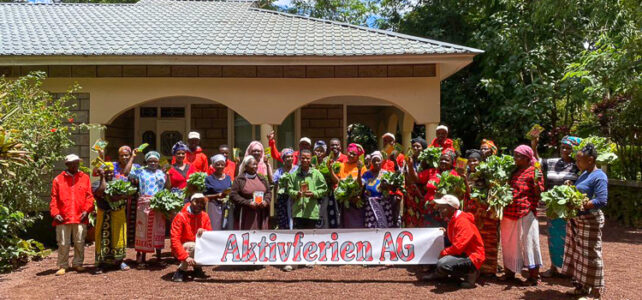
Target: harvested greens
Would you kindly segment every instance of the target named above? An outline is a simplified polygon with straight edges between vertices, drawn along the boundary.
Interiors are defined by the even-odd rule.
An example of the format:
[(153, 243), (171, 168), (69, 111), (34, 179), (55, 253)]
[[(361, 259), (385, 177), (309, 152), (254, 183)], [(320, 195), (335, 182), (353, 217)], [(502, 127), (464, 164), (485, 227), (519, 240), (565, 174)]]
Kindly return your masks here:
[(438, 177), (440, 178), (439, 183), (435, 186), (437, 187), (436, 194), (437, 197), (442, 197), (448, 194), (456, 196), (458, 199), (463, 200), (466, 191), (465, 178), (451, 174), (450, 171), (443, 171)]
[(399, 190), (405, 193), (405, 178), (402, 172), (387, 172), (382, 175), (381, 182), (385, 185), (388, 190), (393, 192)]
[(575, 160), (576, 153), (584, 148), (589, 143), (593, 144), (599, 156), (596, 159), (597, 164), (602, 165), (607, 165), (612, 163), (619, 158), (614, 152), (616, 151), (616, 147), (614, 143), (609, 142), (607, 138), (603, 137), (595, 136), (590, 136), (581, 140), (579, 145), (574, 147), (571, 155)]
[(203, 172), (198, 172), (191, 174), (187, 180), (187, 185), (191, 185), (195, 188), (196, 192), (200, 192), (200, 193), (204, 192), (206, 188), (205, 184), (206, 176), (207, 178), (207, 173)]
[(563, 185), (559, 185), (541, 194), (542, 201), (546, 204), (547, 210), (546, 212), (548, 217), (552, 219), (560, 218), (569, 219), (576, 217), (578, 212), (583, 206), (583, 202), (585, 198), (585, 195), (577, 190), (575, 186)]
[(184, 200), (182, 192), (175, 193), (169, 190), (163, 189), (154, 195), (154, 196), (150, 201), (150, 209), (155, 210), (163, 214), (168, 217), (175, 213), (179, 212), (182, 208), (184, 204)]
[[(439, 165), (439, 161), (442, 154), (442, 148), (440, 147), (428, 147), (420, 152), (418, 156), (419, 163), (420, 162), (424, 162), (427, 167), (430, 168), (437, 168)], [(420, 167), (421, 169), (421, 164)]]
[(342, 203), (347, 208), (349, 208), (351, 204), (351, 199), (358, 197), (358, 201), (352, 205), (356, 206), (354, 207), (360, 208), (364, 206), (363, 200), (360, 196), (361, 192), (361, 188), (358, 182), (351, 176), (350, 176), (345, 179), (338, 182), (337, 188), (335, 188), (334, 193), (335, 198), (338, 203)]
[[(137, 188), (127, 181), (121, 180), (114, 180), (107, 183), (105, 190), (106, 200), (112, 210), (118, 210), (124, 207), (126, 203), (126, 199), (125, 196), (132, 196), (137, 192)], [(117, 196), (124, 196), (117, 200), (112, 201), (112, 197), (116, 197)]]
[(483, 162), (479, 164), (476, 171), (469, 176), (474, 179), (482, 179), (486, 181), (486, 188), (480, 189), (473, 187), (471, 193), (471, 198), (476, 198), (483, 204), (488, 205), (488, 211), (496, 218), (501, 220), (503, 216), (503, 209), (511, 203), (513, 199), (512, 192), (509, 182), (512, 173), (515, 168), (514, 157), (507, 155), (500, 155), (502, 156), (493, 155)]

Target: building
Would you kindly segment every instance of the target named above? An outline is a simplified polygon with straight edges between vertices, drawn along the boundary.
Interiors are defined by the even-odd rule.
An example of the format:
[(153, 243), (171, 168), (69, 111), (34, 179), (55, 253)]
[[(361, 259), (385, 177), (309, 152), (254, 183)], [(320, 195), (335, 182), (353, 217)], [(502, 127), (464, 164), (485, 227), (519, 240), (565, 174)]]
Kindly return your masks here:
[(90, 156), (89, 145), (98, 138), (105, 138), (111, 143), (107, 153), (114, 157), (117, 146), (124, 144), (136, 145), (147, 142), (167, 156), (174, 141), (186, 138), (187, 131), (199, 131), (207, 154), (212, 155), (219, 144), (226, 143), (242, 148), (255, 139), (267, 144), (265, 135), (273, 129), (277, 131), (279, 144), (293, 146), (302, 135), (314, 139), (345, 138), (347, 124), (358, 122), (368, 125), (379, 135), (389, 131), (399, 133), (404, 144), (408, 145), (414, 124), (425, 125), (430, 139), (440, 121), (440, 82), (467, 65), (480, 50), (402, 34), (260, 9), (251, 1), (208, 1), (142, 0), (135, 4), (46, 4), (0, 3), (0, 73), (13, 78), (38, 69), (48, 73), (45, 88), (55, 93), (65, 92), (74, 82), (82, 87), (76, 105), (76, 121), (103, 124), (107, 128), (77, 135), (75, 152), (86, 158)]

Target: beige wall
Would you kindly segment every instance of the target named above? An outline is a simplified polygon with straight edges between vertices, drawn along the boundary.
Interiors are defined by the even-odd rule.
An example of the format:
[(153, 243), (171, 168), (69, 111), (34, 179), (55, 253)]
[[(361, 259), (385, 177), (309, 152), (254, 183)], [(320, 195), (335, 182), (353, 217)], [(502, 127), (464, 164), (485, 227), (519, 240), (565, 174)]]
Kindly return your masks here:
[(386, 101), (409, 113), (419, 123), (438, 123), (440, 115), (440, 83), (438, 77), (431, 78), (345, 78), (299, 79), (235, 78), (48, 78), (45, 83), (45, 88), (55, 92), (65, 91), (76, 81), (82, 88), (81, 92), (91, 94), (90, 123), (108, 124), (121, 113), (142, 103), (161, 98), (175, 96), (192, 96), (213, 100), (232, 109), (254, 124), (279, 124), (294, 110), (309, 103), (322, 99), (340, 96), (361, 96)]

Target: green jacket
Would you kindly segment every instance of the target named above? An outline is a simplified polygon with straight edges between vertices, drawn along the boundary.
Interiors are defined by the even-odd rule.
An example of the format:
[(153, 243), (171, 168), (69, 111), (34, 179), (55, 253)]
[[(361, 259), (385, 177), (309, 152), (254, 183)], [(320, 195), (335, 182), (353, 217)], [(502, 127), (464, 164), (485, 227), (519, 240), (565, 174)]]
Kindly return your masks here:
[[(301, 167), (294, 173), (290, 174), (287, 191), (292, 200), (292, 217), (311, 219), (319, 219), (319, 200), (328, 194), (328, 190), (325, 179), (321, 172), (311, 167), (306, 175), (303, 175)], [(312, 198), (304, 197), (297, 199), (301, 184), (304, 181), (308, 183), (308, 188), (314, 195)]]

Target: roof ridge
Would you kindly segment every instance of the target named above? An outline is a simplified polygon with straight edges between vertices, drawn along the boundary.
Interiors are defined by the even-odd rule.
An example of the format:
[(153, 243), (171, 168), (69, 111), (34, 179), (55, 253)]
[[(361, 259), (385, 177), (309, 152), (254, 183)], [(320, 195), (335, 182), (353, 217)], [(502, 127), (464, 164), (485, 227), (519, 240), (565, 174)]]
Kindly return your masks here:
[(248, 8), (257, 11), (282, 15), (288, 17), (305, 19), (318, 22), (348, 27), (384, 35), (397, 38), (402, 38), (415, 41), (433, 44), (435, 45), (465, 50), (475, 53), (484, 53), (484, 51), (479, 49), (435, 40), (431, 39), (408, 35), (401, 33), (356, 25), (348, 23), (311, 17), (293, 14), (281, 11), (271, 10), (253, 7)]

